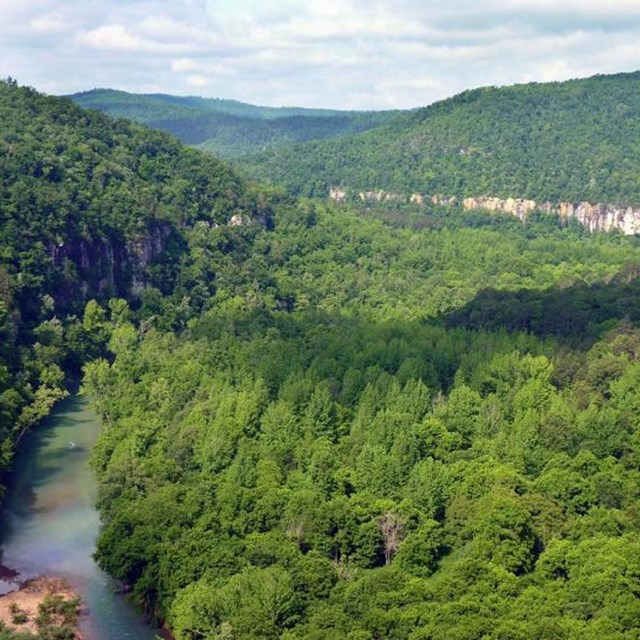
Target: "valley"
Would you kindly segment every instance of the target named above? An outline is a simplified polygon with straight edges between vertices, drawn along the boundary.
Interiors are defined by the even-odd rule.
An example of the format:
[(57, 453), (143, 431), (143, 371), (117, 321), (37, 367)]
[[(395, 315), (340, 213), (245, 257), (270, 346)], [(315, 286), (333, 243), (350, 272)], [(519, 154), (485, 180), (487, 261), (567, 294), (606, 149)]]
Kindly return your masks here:
[(252, 152), (258, 149), (265, 150), (314, 139), (325, 139), (368, 130), (394, 118), (400, 112), (364, 112), (284, 107), (274, 108), (257, 106), (230, 100), (183, 97), (158, 94), (132, 94), (110, 90), (97, 89), (69, 96), (79, 106), (98, 110), (118, 118), (126, 118), (167, 132), (179, 138), (183, 143), (191, 145), (218, 157), (230, 159)]
[[(95, 640), (147, 636), (142, 617), (169, 629), (176, 639), (423, 640), (634, 639), (638, 633), (640, 438), (640, 239), (635, 235), (640, 194), (635, 170), (640, 137), (636, 107), (640, 75), (631, 73), (558, 83), (472, 90), (420, 110), (382, 115), (287, 110), (271, 112), (240, 103), (101, 91), (81, 94), (120, 119), (5, 81), (0, 84), (0, 455), (5, 482), (30, 475), (29, 446), (45, 455), (27, 494), (6, 493), (6, 510), (58, 521), (19, 527), (5, 537), (2, 561), (23, 573), (65, 575), (96, 614)], [(277, 135), (265, 152), (231, 141), (232, 166), (153, 128), (121, 119), (122, 114), (152, 124), (214, 109), (245, 120), (238, 130), (259, 131), (256, 121), (300, 121), (306, 142)], [(70, 492), (87, 489), (81, 521), (38, 502), (50, 487), (56, 504)], [(126, 587), (133, 612), (112, 594), (93, 597), (112, 579)], [(42, 638), (0, 628), (2, 639)], [(57, 528), (83, 535), (53, 540)], [(52, 484), (58, 474), (86, 474)], [(87, 400), (67, 395), (79, 386)]]

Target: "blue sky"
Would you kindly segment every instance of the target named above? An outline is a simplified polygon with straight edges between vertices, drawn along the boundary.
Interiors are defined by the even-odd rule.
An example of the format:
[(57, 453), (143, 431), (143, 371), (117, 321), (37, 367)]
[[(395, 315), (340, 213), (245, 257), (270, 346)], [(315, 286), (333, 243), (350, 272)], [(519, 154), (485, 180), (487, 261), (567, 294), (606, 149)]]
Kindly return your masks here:
[(359, 109), (407, 108), (421, 106), (476, 86), (555, 80), (640, 69), (640, 0), (304, 0), (0, 0), (0, 77), (11, 76), (44, 92), (59, 94), (107, 86), (134, 92), (161, 92), (237, 99), (258, 104)]

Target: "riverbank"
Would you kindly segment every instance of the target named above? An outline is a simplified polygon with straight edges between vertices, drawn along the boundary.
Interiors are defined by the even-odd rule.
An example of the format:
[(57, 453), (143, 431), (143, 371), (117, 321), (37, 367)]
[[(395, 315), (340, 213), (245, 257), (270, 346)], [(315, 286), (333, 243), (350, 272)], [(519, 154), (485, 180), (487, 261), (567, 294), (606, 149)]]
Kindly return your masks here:
[(100, 523), (95, 507), (96, 493), (95, 479), (87, 464), (87, 459), (100, 431), (100, 422), (85, 397), (71, 396), (58, 404), (50, 416), (26, 436), (17, 455), (3, 507), (1, 539), (2, 545), (1, 563), (10, 568), (9, 573), (0, 571), (0, 593), (15, 592), (24, 581), (41, 576), (54, 576), (64, 579), (70, 590), (81, 598), (83, 612), (78, 623), (82, 636), (85, 640), (154, 640), (156, 633), (118, 590), (116, 583), (97, 566), (92, 557)]
[[(56, 637), (63, 637), (69, 640), (86, 640), (79, 628), (80, 619), (82, 614), (80, 598), (69, 586), (65, 580), (49, 576), (42, 576), (25, 582), (16, 590), (0, 596), (0, 620), (8, 629), (18, 632), (28, 632), (35, 635), (46, 629), (56, 630)], [(66, 629), (67, 633), (62, 636), (62, 629)]]

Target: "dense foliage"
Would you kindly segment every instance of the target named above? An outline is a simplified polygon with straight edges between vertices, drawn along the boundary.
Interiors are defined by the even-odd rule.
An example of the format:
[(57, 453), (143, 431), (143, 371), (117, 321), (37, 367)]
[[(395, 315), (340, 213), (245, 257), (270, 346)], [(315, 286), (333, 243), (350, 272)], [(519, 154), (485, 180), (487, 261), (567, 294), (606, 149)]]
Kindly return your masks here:
[(640, 156), (640, 72), (548, 84), (531, 84), (500, 88), (485, 88), (472, 90), (401, 117), (370, 132), (329, 141), (318, 141), (270, 151), (241, 160), (249, 175), (286, 185), (296, 193), (326, 197), (331, 186), (343, 186), (354, 192), (380, 189), (404, 193), (440, 194), (446, 196), (494, 196), (530, 198), (540, 202), (581, 201), (640, 204), (640, 186), (636, 169)]
[[(159, 618), (165, 618), (179, 640), (202, 638), (634, 638), (637, 628), (636, 578), (638, 477), (635, 408), (640, 392), (637, 356), (640, 333), (624, 317), (636, 309), (640, 289), (632, 266), (639, 256), (636, 240), (617, 236), (589, 236), (579, 227), (563, 229), (550, 217), (534, 220), (526, 227), (509, 218), (431, 216), (428, 227), (401, 226), (339, 208), (287, 203), (279, 208), (273, 231), (258, 230), (228, 253), (220, 253), (215, 229), (200, 237), (217, 285), (203, 315), (190, 321), (182, 335), (105, 318), (114, 361), (98, 360), (87, 368), (85, 382), (108, 426), (92, 458), (101, 486), (99, 504), (105, 524), (96, 555), (103, 568), (133, 587), (133, 597)], [(607, 281), (614, 294), (593, 315), (578, 302), (578, 330), (556, 321), (554, 308), (527, 309), (538, 334), (504, 330), (497, 319), (473, 314), (473, 328), (465, 328), (465, 314), (489, 287), (505, 294), (493, 310), (506, 319), (524, 288), (571, 301), (575, 292)], [(624, 289), (627, 300), (621, 307), (614, 293)]]
[(251, 152), (273, 148), (296, 142), (328, 138), (365, 131), (393, 118), (397, 112), (359, 112), (283, 107), (277, 108), (256, 106), (231, 100), (191, 97), (183, 97), (159, 94), (132, 94), (102, 88), (69, 96), (80, 106), (99, 110), (115, 117), (133, 120), (170, 133), (186, 144), (194, 145), (219, 157), (231, 158)]
[[(614, 234), (590, 235), (580, 226), (563, 226), (553, 216), (531, 216), (525, 226), (513, 218), (446, 210), (357, 210), (294, 199), (279, 190), (250, 192), (228, 168), (161, 135), (7, 83), (0, 85), (2, 257), (2, 437), (9, 453), (21, 420), (41, 390), (62, 393), (64, 372), (86, 362), (84, 385), (106, 425), (92, 458), (100, 482), (99, 507), (104, 524), (95, 555), (102, 567), (131, 587), (132, 597), (157, 620), (166, 620), (178, 640), (226, 638), (454, 640), (554, 638), (631, 640), (638, 637), (640, 426), (639, 240)], [(115, 278), (90, 278), (91, 265), (105, 266), (97, 248), (89, 261), (56, 258), (56, 250), (75, 241), (81, 246), (123, 247), (138, 263)], [(415, 116), (416, 125), (450, 115), (503, 91), (483, 90)], [(146, 238), (159, 239), (159, 251), (134, 251)], [(546, 86), (511, 90), (518, 96), (552, 91)], [(559, 97), (580, 84), (557, 85)]]
[(10, 81), (0, 83), (0, 473), (7, 468), (15, 443), (29, 426), (48, 413), (53, 403), (65, 393), (65, 374), (79, 373), (82, 361), (96, 353), (97, 338), (91, 329), (102, 313), (93, 301), (83, 316), (85, 304), (93, 298), (106, 300), (115, 296), (130, 296), (136, 288), (152, 285), (163, 291), (175, 286), (176, 262), (187, 250), (186, 230), (194, 225), (225, 224), (238, 210), (248, 215), (258, 212), (255, 200), (229, 168), (206, 155), (184, 148), (171, 137), (122, 121), (115, 122), (100, 113), (82, 111), (70, 101), (44, 96)]

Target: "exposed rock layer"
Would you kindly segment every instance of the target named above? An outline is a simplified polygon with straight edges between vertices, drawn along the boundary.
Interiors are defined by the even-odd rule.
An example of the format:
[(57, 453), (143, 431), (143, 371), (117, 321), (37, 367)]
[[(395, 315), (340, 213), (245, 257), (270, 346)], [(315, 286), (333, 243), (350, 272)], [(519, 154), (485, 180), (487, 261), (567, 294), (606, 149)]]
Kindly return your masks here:
[[(117, 233), (101, 237), (72, 236), (61, 242), (48, 244), (47, 252), (61, 277), (52, 285), (53, 297), (63, 307), (77, 299), (79, 281), (82, 298), (119, 296), (126, 298), (139, 296), (144, 289), (154, 284), (152, 274), (154, 266), (158, 261), (175, 260), (180, 253), (187, 243), (185, 235), (186, 229), (179, 227), (168, 221), (152, 220), (133, 239), (126, 239)], [(268, 227), (267, 215), (256, 214), (252, 215), (236, 213), (225, 223), (230, 227), (241, 227), (256, 224)], [(216, 222), (200, 221), (195, 224), (210, 228), (218, 227)], [(172, 245), (175, 256), (167, 258), (165, 253)]]
[[(509, 213), (524, 221), (530, 213), (537, 210), (549, 214), (557, 214), (564, 220), (575, 219), (591, 231), (610, 231), (616, 229), (627, 235), (632, 235), (640, 233), (640, 208), (628, 207), (613, 204), (580, 202), (538, 203), (532, 200), (511, 198), (503, 199), (492, 197), (481, 197), (477, 198), (466, 198), (461, 202), (464, 210), (482, 209)], [(437, 197), (431, 201), (438, 202)]]
[[(442, 206), (460, 205), (464, 210), (476, 210), (480, 209), (511, 214), (523, 221), (534, 211), (541, 211), (548, 214), (557, 214), (564, 220), (575, 219), (591, 231), (610, 231), (616, 229), (627, 235), (640, 234), (640, 207), (623, 206), (614, 204), (579, 202), (540, 203), (532, 200), (515, 198), (499, 198), (490, 196), (470, 197), (461, 199), (439, 195), (427, 195), (415, 193), (409, 195), (379, 190), (358, 192), (357, 197), (360, 201), (372, 203), (395, 202), (409, 202), (413, 204), (422, 204), (427, 201)], [(345, 202), (350, 195), (345, 189), (334, 187), (330, 189), (330, 198), (339, 202)]]
[[(67, 290), (65, 274), (72, 276), (70, 270), (76, 272), (81, 285), (83, 297), (111, 295), (126, 296), (139, 293), (149, 282), (148, 268), (163, 252), (171, 235), (177, 232), (170, 223), (158, 222), (149, 225), (147, 229), (133, 240), (127, 241), (118, 236), (99, 238), (72, 237), (61, 243), (49, 245), (48, 252), (55, 265), (64, 276), (56, 288), (55, 296), (58, 301), (77, 297), (77, 291)], [(77, 281), (75, 277), (69, 277), (71, 282)]]

